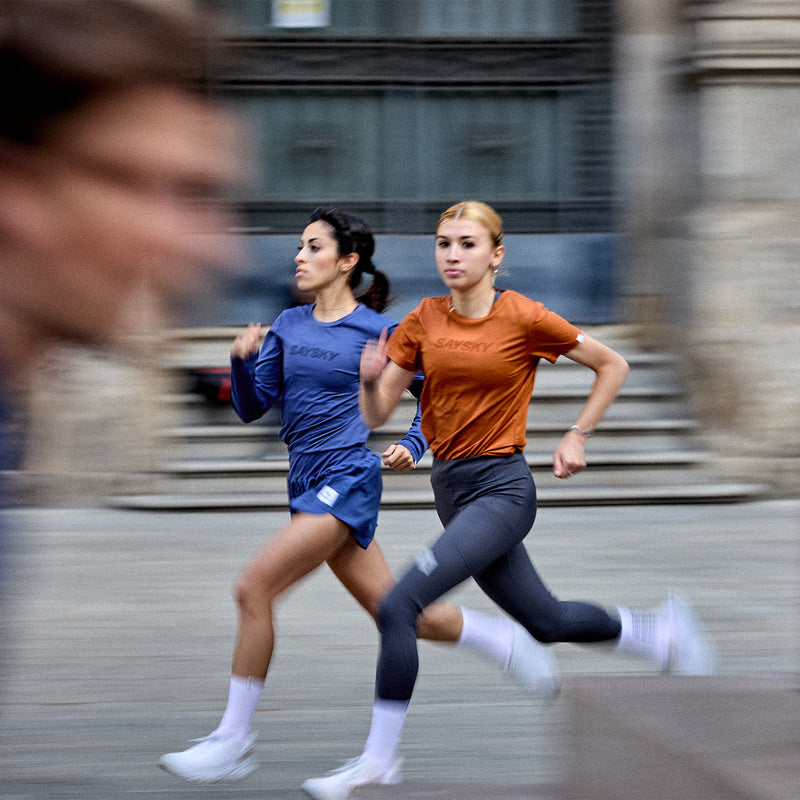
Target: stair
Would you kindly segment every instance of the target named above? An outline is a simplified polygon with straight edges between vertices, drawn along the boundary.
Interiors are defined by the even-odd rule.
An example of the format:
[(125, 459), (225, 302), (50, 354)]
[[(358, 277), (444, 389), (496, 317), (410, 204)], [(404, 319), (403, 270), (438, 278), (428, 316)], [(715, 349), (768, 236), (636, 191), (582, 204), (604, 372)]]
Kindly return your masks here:
[[(623, 327), (588, 331), (621, 352), (632, 366), (628, 381), (587, 447), (588, 469), (569, 481), (558, 480), (551, 473), (552, 453), (565, 429), (576, 417), (591, 386), (593, 373), (564, 358), (554, 365), (543, 362), (539, 369), (529, 415), (528, 442), (525, 454), (537, 484), (540, 506), (730, 502), (754, 499), (764, 487), (721, 480), (715, 475), (712, 458), (699, 446), (695, 425), (688, 415), (677, 375), (679, 364), (668, 354), (643, 353), (634, 348)], [(152, 476), (150, 492), (111, 497), (112, 505), (134, 509), (167, 510), (285, 509), (288, 462), (285, 447), (278, 438), (279, 414), (273, 409), (263, 419), (245, 426), (228, 404), (212, 404), (199, 395), (186, 392), (165, 398), (167, 425), (160, 435), (163, 457), (158, 474)], [(165, 358), (166, 368), (185, 375), (191, 368), (224, 366), (233, 332), (220, 329), (178, 334), (175, 347)], [(429, 476), (432, 459), (427, 452), (412, 473), (396, 473), (384, 468), (383, 508), (433, 508)], [(371, 435), (369, 444), (377, 453), (402, 436), (415, 412), (413, 399), (404, 400), (385, 426)]]

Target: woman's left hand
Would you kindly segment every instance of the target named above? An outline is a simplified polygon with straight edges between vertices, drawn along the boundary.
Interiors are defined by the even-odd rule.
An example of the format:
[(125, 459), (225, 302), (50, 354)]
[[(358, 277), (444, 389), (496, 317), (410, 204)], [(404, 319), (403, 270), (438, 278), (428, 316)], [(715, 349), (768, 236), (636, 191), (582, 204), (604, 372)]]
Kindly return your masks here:
[(401, 472), (409, 471), (415, 469), (415, 462), (410, 452), (405, 446), (398, 444), (392, 444), (382, 455), (384, 465), (389, 467), (396, 471)]
[(557, 478), (566, 479), (586, 468), (586, 463), (583, 436), (576, 432), (568, 432), (562, 439), (555, 451), (553, 463), (553, 473)]

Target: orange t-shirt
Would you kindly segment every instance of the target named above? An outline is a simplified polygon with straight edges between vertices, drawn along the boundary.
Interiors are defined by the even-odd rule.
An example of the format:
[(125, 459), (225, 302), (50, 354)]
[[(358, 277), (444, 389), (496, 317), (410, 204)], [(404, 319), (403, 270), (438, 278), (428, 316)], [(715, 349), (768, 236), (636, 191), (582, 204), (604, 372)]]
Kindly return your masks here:
[(582, 340), (581, 330), (540, 304), (512, 290), (503, 290), (486, 317), (475, 319), (464, 317), (451, 309), (449, 296), (427, 298), (400, 323), (388, 342), (388, 357), (401, 368), (425, 373), (421, 398), (422, 428), (434, 457), (447, 460), (486, 455), (505, 455), (524, 449), (528, 407), (532, 393), (536, 368), (541, 357), (553, 363)]

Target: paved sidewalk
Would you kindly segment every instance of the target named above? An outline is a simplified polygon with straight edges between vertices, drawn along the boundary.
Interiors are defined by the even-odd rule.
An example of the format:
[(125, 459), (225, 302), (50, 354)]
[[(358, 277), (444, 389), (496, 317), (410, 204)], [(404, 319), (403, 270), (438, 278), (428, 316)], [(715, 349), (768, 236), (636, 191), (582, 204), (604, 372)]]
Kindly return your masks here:
[[(378, 637), (371, 623), (325, 568), (292, 591), (279, 608), (276, 657), (256, 718), (260, 769), (244, 782), (230, 786), (193, 787), (161, 772), (154, 766), (160, 755), (210, 731), (217, 724), (226, 693), (236, 616), (229, 588), (245, 560), (286, 516), (282, 513), (218, 513), (178, 514), (69, 509), (14, 512), (11, 522), (21, 532), (12, 594), (5, 607), (10, 656), (0, 698), (0, 799), (107, 800), (111, 798), (303, 798), (299, 783), (360, 752), (369, 722)], [(797, 673), (800, 635), (800, 501), (732, 505), (543, 509), (527, 544), (548, 586), (561, 597), (648, 606), (660, 604), (669, 586), (689, 594), (719, 644), (725, 676), (736, 679), (791, 681)], [(363, 792), (363, 798), (503, 798), (507, 800), (554, 800), (571, 763), (574, 697), (590, 675), (640, 681), (653, 670), (603, 648), (555, 647), (565, 679), (565, 692), (550, 706), (527, 696), (511, 679), (477, 657), (422, 642), (420, 676), (403, 743), (406, 784)], [(384, 512), (378, 537), (392, 567), (399, 571), (410, 555), (437, 535), (438, 525), (432, 511)], [(458, 602), (491, 612), (494, 606), (470, 584), (453, 593)]]

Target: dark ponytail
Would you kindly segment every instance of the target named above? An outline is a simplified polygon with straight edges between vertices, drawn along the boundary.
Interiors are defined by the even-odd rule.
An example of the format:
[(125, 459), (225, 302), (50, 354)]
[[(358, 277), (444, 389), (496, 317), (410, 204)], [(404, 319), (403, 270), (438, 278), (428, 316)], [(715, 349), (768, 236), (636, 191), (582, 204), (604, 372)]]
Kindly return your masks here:
[(350, 276), (349, 283), (353, 290), (360, 284), (364, 273), (372, 275), (372, 281), (365, 291), (356, 297), (357, 300), (375, 311), (382, 312), (390, 302), (390, 285), (387, 276), (375, 267), (372, 261), (375, 245), (373, 234), (364, 220), (335, 208), (318, 208), (311, 214), (310, 222), (323, 221), (329, 225), (333, 236), (337, 242), (339, 255), (344, 256), (354, 252), (360, 257)]
[(381, 312), (391, 303), (392, 298), (389, 297), (390, 291), (390, 286), (388, 278), (384, 273), (377, 269), (372, 272), (373, 278), (370, 284), (362, 294), (358, 295), (356, 299), (368, 307), (376, 311)]

